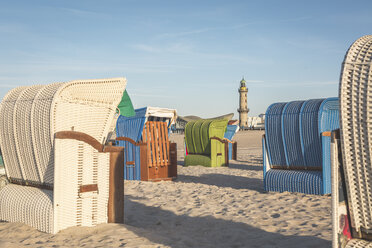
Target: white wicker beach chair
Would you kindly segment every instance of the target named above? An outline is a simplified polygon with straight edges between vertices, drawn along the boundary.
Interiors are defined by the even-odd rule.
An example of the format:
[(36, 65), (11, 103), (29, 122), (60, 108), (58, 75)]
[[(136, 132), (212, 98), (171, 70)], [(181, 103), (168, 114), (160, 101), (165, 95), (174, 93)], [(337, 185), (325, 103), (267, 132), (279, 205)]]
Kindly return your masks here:
[(126, 85), (126, 80), (122, 78), (96, 80), (85, 80), (15, 88), (6, 95), (0, 105), (0, 141), (8, 184), (3, 183), (0, 192), (0, 220), (12, 222), (23, 222), (44, 232), (54, 233), (71, 226), (91, 226), (102, 223), (123, 221), (123, 171), (122, 167), (124, 154), (123, 149), (119, 147), (105, 146), (106, 138), (115, 119), (116, 107), (120, 101)]
[(333, 247), (372, 247), (372, 89), (372, 35), (368, 35), (360, 38), (352, 44), (347, 53), (344, 60), (341, 73), (339, 94), (340, 104), (340, 138), (335, 131), (332, 141), (332, 206), (333, 228)]

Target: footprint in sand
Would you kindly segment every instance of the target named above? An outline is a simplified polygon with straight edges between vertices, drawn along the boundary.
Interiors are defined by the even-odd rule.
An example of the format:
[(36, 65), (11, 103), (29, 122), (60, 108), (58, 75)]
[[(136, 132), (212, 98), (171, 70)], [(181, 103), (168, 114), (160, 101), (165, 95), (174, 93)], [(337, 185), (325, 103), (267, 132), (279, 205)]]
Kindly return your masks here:
[(280, 214), (276, 213), (277, 214), (272, 214), (271, 217), (274, 218), (279, 218), (280, 216)]

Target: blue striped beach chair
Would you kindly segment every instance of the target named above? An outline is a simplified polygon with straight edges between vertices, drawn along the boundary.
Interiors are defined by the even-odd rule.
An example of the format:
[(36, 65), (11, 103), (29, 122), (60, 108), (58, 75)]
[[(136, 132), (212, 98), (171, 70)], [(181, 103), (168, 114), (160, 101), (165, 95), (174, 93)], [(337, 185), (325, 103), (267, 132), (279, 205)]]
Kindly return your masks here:
[(266, 112), (265, 129), (266, 130), (262, 140), (263, 148), (263, 157), (264, 189), (267, 191), (280, 191), (299, 192), (307, 194), (331, 194), (331, 188), (330, 145), (330, 131), (339, 128), (339, 106), (337, 98), (328, 98), (326, 99), (313, 99), (305, 101), (295, 101), (284, 103), (275, 103), (269, 106)]

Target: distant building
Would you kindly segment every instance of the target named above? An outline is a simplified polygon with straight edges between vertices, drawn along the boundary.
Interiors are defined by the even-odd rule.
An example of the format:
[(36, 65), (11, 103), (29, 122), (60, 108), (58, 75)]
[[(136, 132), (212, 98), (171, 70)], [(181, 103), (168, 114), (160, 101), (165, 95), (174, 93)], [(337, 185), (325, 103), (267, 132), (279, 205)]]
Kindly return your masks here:
[(247, 103), (247, 96), (248, 90), (246, 86), (246, 82), (243, 77), (242, 80), (240, 82), (240, 87), (238, 91), (239, 93), (239, 109), (237, 110), (239, 113), (239, 125), (241, 129), (247, 129), (248, 127), (248, 113), (249, 111)]
[(255, 130), (264, 130), (265, 128), (265, 115), (263, 114), (261, 114), (257, 117), (248, 117), (248, 129)]

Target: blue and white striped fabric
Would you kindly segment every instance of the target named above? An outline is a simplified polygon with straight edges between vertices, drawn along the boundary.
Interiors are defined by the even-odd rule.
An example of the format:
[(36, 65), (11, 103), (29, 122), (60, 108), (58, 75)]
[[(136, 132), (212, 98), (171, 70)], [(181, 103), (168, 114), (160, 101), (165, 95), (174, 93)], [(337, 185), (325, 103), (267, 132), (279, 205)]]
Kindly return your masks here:
[(283, 109), (281, 118), (282, 124), (282, 132), (284, 152), (286, 160), (286, 164), (288, 167), (295, 166), (304, 166), (304, 161), (303, 154), (301, 148), (301, 143), (299, 134), (300, 130), (299, 114), (304, 101), (294, 101), (286, 104)]
[(301, 148), (304, 155), (304, 167), (318, 167), (322, 166), (321, 141), (321, 137), (319, 131), (318, 125), (319, 121), (318, 118), (319, 112), (319, 108), (324, 100), (325, 99), (313, 99), (305, 101), (303, 105), (300, 115), (300, 120), (301, 132), (299, 133), (301, 140)]
[[(313, 99), (305, 101), (297, 101), (286, 103), (278, 103), (270, 105), (266, 113), (266, 141), (266, 146), (262, 148), (268, 150), (263, 153), (267, 152), (270, 165), (290, 167), (297, 167), (292, 170), (271, 169), (264, 173), (264, 184), (265, 190), (272, 191), (286, 191), (299, 192), (311, 194), (327, 194), (331, 193), (330, 143), (330, 136), (321, 136), (324, 131), (331, 131), (339, 128), (339, 107), (338, 98), (329, 98), (325, 99)], [(309, 187), (309, 182), (318, 183), (318, 175), (321, 180), (319, 185)], [(315, 167), (321, 167), (322, 171), (307, 170)], [(285, 156), (285, 164), (281, 159)], [(281, 123), (277, 122), (280, 115)], [(283, 151), (279, 142), (282, 142)], [(303, 170), (299, 169), (303, 166)]]
[(286, 165), (286, 160), (285, 156), (283, 143), (281, 123), (282, 123), (281, 118), (282, 112), (284, 107), (287, 103), (276, 103), (269, 106), (266, 112), (265, 117), (265, 125), (266, 141), (268, 153), (269, 160), (270, 164), (275, 165)]
[[(119, 116), (116, 126), (116, 133), (117, 137), (127, 137), (135, 141), (135, 142), (139, 142), (142, 138), (142, 133), (146, 119), (146, 108), (142, 108), (135, 110), (136, 115), (132, 117)], [(124, 166), (124, 180), (141, 180), (140, 169), (140, 154), (139, 147), (135, 146), (131, 143), (127, 141), (118, 141), (118, 145), (125, 147)], [(133, 161), (134, 159), (135, 165), (127, 165), (127, 161)]]
[[(121, 143), (126, 149), (123, 151), (125, 152), (124, 157), (124, 179), (127, 180), (141, 180), (140, 167), (140, 148), (139, 146), (135, 146), (131, 143), (127, 141), (121, 141), (118, 143)], [(129, 165), (126, 163), (134, 161), (134, 165)]]
[(148, 108), (144, 107), (146, 108), (136, 109), (135, 112), (135, 116), (131, 117), (119, 116), (116, 126), (116, 136), (119, 137), (127, 137), (132, 139), (136, 142), (140, 141), (142, 137), (142, 133), (143, 129), (146, 119), (146, 109)]
[(292, 170), (270, 169), (266, 174), (264, 181), (264, 187), (265, 191), (275, 191), (282, 192), (286, 191), (293, 192), (298, 192), (308, 194), (321, 194), (323, 185), (322, 175), (322, 171), (306, 171)]

